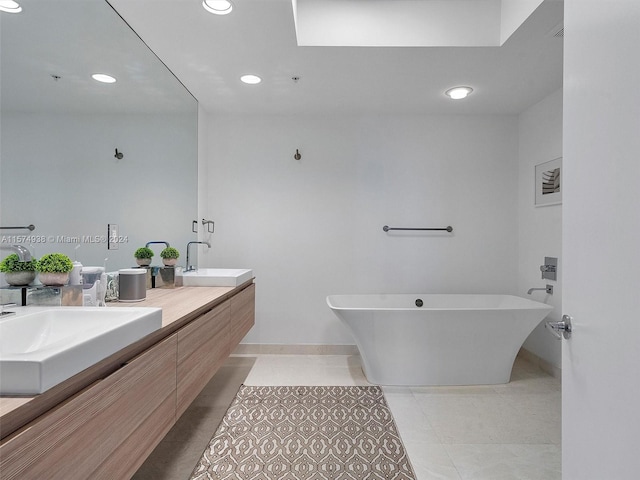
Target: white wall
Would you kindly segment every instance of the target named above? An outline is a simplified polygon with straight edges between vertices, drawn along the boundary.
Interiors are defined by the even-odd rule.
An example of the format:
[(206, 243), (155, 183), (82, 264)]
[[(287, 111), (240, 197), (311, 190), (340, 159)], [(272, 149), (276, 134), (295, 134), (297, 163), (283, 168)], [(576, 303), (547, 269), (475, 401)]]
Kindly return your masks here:
[[(562, 233), (562, 206), (558, 205), (535, 207), (534, 202), (534, 193), (535, 165), (557, 158), (562, 156), (562, 90), (558, 90), (524, 112), (519, 117), (518, 231), (518, 295), (525, 296), (528, 289), (533, 287), (540, 288), (550, 283), (554, 288), (553, 296), (540, 291), (532, 292), (531, 298), (555, 306), (554, 310), (547, 319), (561, 320), (562, 312), (562, 257), (561, 253)], [(525, 342), (524, 347), (558, 368), (561, 368), (561, 344), (544, 327), (545, 319), (534, 331)], [(543, 263), (545, 256), (559, 258), (558, 281), (542, 280), (539, 268)]]
[[(517, 293), (517, 219), (518, 123), (516, 117), (402, 116), (368, 117), (273, 116), (259, 117), (211, 117), (207, 118), (209, 194), (208, 214), (216, 221), (216, 233), (211, 236), (213, 248), (200, 254), (201, 267), (253, 267), (257, 285), (256, 325), (245, 339), (246, 343), (320, 344), (352, 344), (353, 340), (325, 304), (327, 294), (354, 293), (438, 293), (442, 292)], [(436, 227), (453, 225), (454, 234), (385, 234), (381, 228), (386, 224), (393, 226)], [(297, 147), (303, 155), (301, 162), (293, 159)]]

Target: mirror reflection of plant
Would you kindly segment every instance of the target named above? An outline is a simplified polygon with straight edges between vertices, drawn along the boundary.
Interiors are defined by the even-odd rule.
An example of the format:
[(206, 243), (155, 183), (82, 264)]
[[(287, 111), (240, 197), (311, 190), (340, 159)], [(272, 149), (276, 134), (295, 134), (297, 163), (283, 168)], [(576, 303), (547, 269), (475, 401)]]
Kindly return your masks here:
[(0, 262), (0, 272), (7, 273), (29, 271), (36, 271), (37, 264), (37, 260), (33, 259), (29, 261), (23, 262), (19, 260), (19, 256), (15, 253), (9, 255)]
[(151, 259), (154, 255), (154, 253), (150, 248), (146, 247), (139, 247), (134, 253), (134, 257), (137, 259)]
[(51, 253), (42, 256), (37, 262), (36, 271), (43, 273), (69, 273), (73, 268), (73, 263), (67, 255), (60, 253)]
[(172, 247), (167, 247), (160, 252), (160, 257), (164, 259), (178, 259), (180, 255), (178, 250), (176, 248)]

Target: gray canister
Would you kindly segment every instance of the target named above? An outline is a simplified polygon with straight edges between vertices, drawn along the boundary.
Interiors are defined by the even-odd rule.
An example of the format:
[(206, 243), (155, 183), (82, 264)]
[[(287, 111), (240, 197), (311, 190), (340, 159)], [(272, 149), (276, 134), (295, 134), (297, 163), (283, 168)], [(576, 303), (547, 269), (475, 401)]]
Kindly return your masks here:
[(127, 269), (119, 269), (119, 301), (124, 302), (138, 302), (144, 300), (146, 297), (146, 268), (131, 268)]

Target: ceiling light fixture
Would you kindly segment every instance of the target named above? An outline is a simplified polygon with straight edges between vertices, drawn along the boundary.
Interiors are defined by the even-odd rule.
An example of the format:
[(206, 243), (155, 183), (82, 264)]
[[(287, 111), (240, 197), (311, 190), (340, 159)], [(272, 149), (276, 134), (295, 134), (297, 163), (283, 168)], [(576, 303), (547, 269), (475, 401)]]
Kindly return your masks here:
[(465, 98), (466, 97), (473, 92), (473, 88), (466, 86), (457, 86), (459, 87), (454, 87), (446, 91), (445, 94), (452, 99), (456, 100)]
[(92, 77), (95, 80), (102, 83), (114, 83), (116, 82), (116, 78), (106, 74), (102, 74), (98, 73), (99, 74), (93, 74)]
[(218, 15), (224, 15), (228, 14), (232, 11), (233, 7), (232, 3), (228, 0), (203, 0), (202, 4), (205, 9), (209, 12)]
[(10, 13), (18, 13), (22, 11), (22, 7), (16, 2), (12, 0), (0, 0), (0, 11)]
[(248, 84), (252, 85), (259, 84), (262, 80), (260, 77), (252, 74), (248, 74), (240, 77), (240, 80), (245, 83)]

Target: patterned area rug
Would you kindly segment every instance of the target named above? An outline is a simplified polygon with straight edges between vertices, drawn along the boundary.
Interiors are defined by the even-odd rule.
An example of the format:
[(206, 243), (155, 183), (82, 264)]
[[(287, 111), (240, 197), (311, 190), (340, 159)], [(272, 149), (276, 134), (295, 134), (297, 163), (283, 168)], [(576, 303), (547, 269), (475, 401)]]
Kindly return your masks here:
[(273, 480), (415, 480), (415, 476), (381, 389), (374, 386), (350, 387), (323, 386), (295, 387), (255, 387), (242, 385), (189, 480), (220, 479)]

